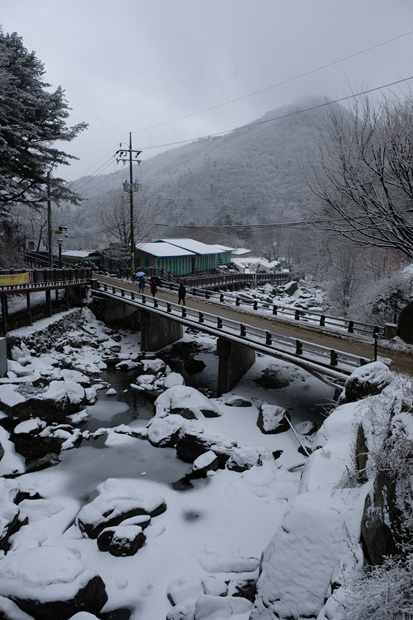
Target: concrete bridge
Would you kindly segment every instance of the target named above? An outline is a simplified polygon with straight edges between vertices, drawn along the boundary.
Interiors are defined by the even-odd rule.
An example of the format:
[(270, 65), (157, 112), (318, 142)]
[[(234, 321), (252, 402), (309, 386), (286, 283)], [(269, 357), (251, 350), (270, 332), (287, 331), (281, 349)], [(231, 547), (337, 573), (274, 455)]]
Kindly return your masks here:
[(157, 351), (182, 338), (184, 326), (191, 327), (217, 337), (217, 352), (219, 359), (218, 382), (218, 393), (225, 393), (233, 387), (254, 362), (256, 351), (275, 357), (302, 367), (330, 383), (341, 385), (354, 369), (371, 361), (374, 355), (374, 345), (368, 347), (369, 354), (361, 355), (329, 346), (318, 344), (313, 336), (312, 342), (296, 335), (292, 336), (274, 330), (274, 323), (269, 324), (265, 318), (255, 317), (237, 311), (235, 319), (234, 314), (219, 308), (220, 314), (213, 314), (207, 305), (191, 299), (191, 306), (180, 306), (163, 292), (155, 297), (140, 294), (135, 286), (131, 285), (127, 287), (93, 279), (92, 292), (94, 299), (94, 312), (105, 322), (117, 321), (138, 313), (141, 330), (141, 346), (144, 351)]

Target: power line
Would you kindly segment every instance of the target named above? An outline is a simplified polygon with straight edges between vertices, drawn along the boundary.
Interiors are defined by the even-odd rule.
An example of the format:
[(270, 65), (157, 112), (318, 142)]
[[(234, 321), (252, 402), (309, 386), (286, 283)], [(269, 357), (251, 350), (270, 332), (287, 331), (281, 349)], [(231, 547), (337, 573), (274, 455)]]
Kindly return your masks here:
[[(176, 122), (228, 105), (272, 89), (285, 84), (313, 74), (330, 67), (341, 63), (383, 46), (410, 35), (413, 34), (413, 30), (385, 41), (369, 47), (365, 49), (347, 56), (343, 58), (326, 64), (320, 67), (308, 71), (278, 83), (228, 101), (204, 109), (181, 117), (136, 130), (131, 133), (136, 133)], [(201, 137), (157, 146), (145, 147), (147, 149), (161, 148), (165, 146), (173, 146), (193, 141)], [(202, 137), (211, 137), (228, 133), (232, 130), (222, 132)], [(103, 165), (93, 172), (88, 176), (93, 176), (98, 174), (100, 168), (104, 166), (106, 162)], [(89, 183), (86, 179), (85, 184)], [(83, 187), (83, 183), (79, 187)]]
[(201, 110), (189, 114), (181, 117), (136, 130), (132, 133), (136, 133), (156, 128), (179, 121), (232, 104), (245, 99), (289, 83), (299, 79), (313, 74), (341, 63), (373, 50), (410, 35), (413, 34), (413, 30), (388, 40), (354, 53), (343, 58), (329, 63), (287, 79), (270, 86), (263, 88), (253, 92)]
[(205, 135), (179, 141), (151, 146), (147, 146), (141, 147), (145, 150), (148, 150), (169, 147), (196, 141), (198, 140), (221, 136), (234, 132), (240, 131), (271, 122), (302, 114), (326, 107), (334, 104), (338, 104), (355, 98), (364, 95), (397, 85), (403, 82), (407, 82), (413, 79), (413, 75), (390, 83), (355, 93), (338, 99), (325, 101), (324, 103), (318, 104), (304, 109), (300, 109), (272, 118), (253, 122), (243, 126)]

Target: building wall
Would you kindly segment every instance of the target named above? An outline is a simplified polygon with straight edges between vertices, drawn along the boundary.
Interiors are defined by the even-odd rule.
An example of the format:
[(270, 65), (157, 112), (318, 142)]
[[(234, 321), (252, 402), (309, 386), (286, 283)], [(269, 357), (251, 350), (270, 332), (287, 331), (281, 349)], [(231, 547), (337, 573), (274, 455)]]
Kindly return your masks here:
[(211, 254), (187, 256), (175, 257), (166, 257), (158, 258), (137, 250), (136, 255), (136, 271), (148, 269), (152, 267), (162, 268), (176, 276), (181, 276), (213, 270), (217, 264), (229, 264), (231, 261), (231, 251), (219, 253)]

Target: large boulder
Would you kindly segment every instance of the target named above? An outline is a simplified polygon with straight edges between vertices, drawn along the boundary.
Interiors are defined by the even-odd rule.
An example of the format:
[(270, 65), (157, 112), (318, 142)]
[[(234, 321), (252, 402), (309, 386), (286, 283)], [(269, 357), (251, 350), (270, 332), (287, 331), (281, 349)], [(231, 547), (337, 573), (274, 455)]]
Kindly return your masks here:
[(3, 499), (0, 503), (0, 550), (5, 551), (9, 549), (9, 537), (20, 527), (19, 518), (19, 508), (11, 501), (6, 501)]
[(100, 551), (108, 551), (111, 555), (121, 557), (134, 555), (143, 545), (146, 539), (146, 537), (139, 525), (122, 525), (106, 528), (99, 534), (97, 541), (98, 547)]
[(49, 546), (42, 546), (26, 549), (19, 549), (9, 553), (0, 561), (0, 595), (13, 601), (22, 610), (37, 620), (67, 620), (80, 611), (86, 611), (94, 614), (98, 614), (108, 599), (105, 586), (101, 577), (92, 571), (71, 551), (63, 547)]
[(258, 414), (257, 425), (263, 434), (276, 434), (288, 431), (290, 428), (288, 414), (284, 408), (274, 405), (264, 403), (261, 406)]
[(115, 479), (109, 479), (100, 487), (101, 493), (93, 501), (82, 508), (76, 518), (77, 525), (84, 535), (90, 538), (97, 538), (105, 528), (116, 526), (131, 517), (142, 515), (157, 516), (166, 510), (166, 503), (162, 496), (152, 493), (138, 493), (131, 485)]
[(155, 417), (147, 424), (147, 436), (150, 443), (157, 447), (171, 447), (175, 446), (181, 428), (185, 421), (185, 418), (180, 415), (174, 414), (163, 417)]
[(177, 457), (185, 462), (192, 463), (199, 457), (206, 452), (212, 450), (217, 457), (220, 469), (224, 467), (232, 452), (233, 448), (237, 446), (235, 442), (228, 440), (224, 435), (209, 433), (204, 426), (204, 425), (197, 421), (188, 421), (181, 428), (176, 446)]
[[(27, 463), (39, 462), (46, 457), (53, 454), (59, 454), (64, 443), (68, 439), (68, 435), (73, 433), (72, 427), (68, 426), (57, 425), (52, 427), (47, 427), (45, 422), (36, 417), (25, 421), (17, 425), (11, 435), (16, 451), (24, 457)], [(67, 433), (61, 432), (67, 428)], [(80, 435), (76, 438), (80, 441)]]
[(398, 334), (402, 340), (408, 344), (413, 344), (413, 301), (411, 301), (402, 309), (399, 315), (398, 322)]
[(379, 394), (394, 380), (394, 375), (386, 365), (382, 362), (376, 361), (357, 368), (346, 381), (343, 392), (339, 399), (339, 404), (355, 402), (367, 397)]
[(155, 400), (155, 408), (157, 415), (164, 413), (182, 414), (184, 411), (192, 412), (192, 417), (199, 417), (199, 411), (206, 417), (218, 417), (220, 412), (216, 404), (211, 401), (204, 395), (194, 388), (182, 385), (177, 385), (168, 389)]
[(376, 477), (373, 488), (366, 498), (361, 528), (361, 540), (365, 557), (370, 564), (375, 565), (382, 564), (386, 556), (393, 556), (399, 553), (402, 540), (400, 526), (403, 517), (397, 506), (396, 495), (396, 482), (393, 476), (386, 471), (379, 471)]
[(28, 400), (28, 408), (33, 416), (37, 415), (48, 422), (62, 422), (69, 415), (78, 412), (87, 402), (86, 394), (83, 386), (76, 382), (71, 380), (67, 380), (59, 381), (55, 380), (50, 382), (46, 390), (42, 393), (38, 393)]

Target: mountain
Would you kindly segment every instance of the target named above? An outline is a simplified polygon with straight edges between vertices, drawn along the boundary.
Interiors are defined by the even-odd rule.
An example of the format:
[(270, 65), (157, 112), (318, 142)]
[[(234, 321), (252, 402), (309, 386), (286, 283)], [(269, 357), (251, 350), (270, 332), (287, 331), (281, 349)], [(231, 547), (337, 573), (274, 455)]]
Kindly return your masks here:
[[(205, 138), (166, 152), (142, 162), (139, 174), (140, 184), (139, 193), (134, 195), (135, 208), (145, 213), (145, 223), (141, 228), (141, 235), (154, 237), (189, 236), (203, 240), (211, 237), (224, 243), (235, 236), (241, 238), (252, 228), (294, 221), (308, 215), (308, 208), (314, 198), (305, 181), (305, 174), (326, 126), (326, 101), (321, 99), (304, 100), (269, 112), (258, 120), (222, 136)], [(75, 222), (70, 229), (71, 236), (82, 235), (81, 239), (91, 245), (86, 231), (90, 231), (95, 241), (101, 240), (101, 209), (109, 209), (122, 193), (122, 183), (127, 180), (129, 171), (122, 169), (114, 174), (81, 179), (75, 184), (83, 189), (84, 202), (78, 207), (65, 205), (66, 217)]]

